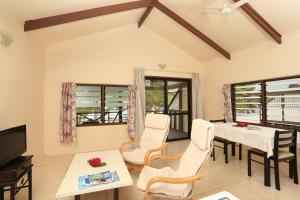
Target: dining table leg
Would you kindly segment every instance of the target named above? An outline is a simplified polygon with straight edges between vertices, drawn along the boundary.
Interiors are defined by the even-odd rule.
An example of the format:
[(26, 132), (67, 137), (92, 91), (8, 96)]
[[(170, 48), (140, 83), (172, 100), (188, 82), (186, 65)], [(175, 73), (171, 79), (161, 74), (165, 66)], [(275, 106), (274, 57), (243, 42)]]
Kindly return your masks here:
[(235, 143), (232, 143), (232, 156), (235, 156)]
[(75, 195), (75, 200), (80, 200), (80, 195)]
[(239, 144), (239, 160), (242, 160), (242, 144)]
[(270, 173), (270, 159), (266, 158), (268, 157), (266, 155), (264, 158), (264, 185), (267, 186), (271, 186)]

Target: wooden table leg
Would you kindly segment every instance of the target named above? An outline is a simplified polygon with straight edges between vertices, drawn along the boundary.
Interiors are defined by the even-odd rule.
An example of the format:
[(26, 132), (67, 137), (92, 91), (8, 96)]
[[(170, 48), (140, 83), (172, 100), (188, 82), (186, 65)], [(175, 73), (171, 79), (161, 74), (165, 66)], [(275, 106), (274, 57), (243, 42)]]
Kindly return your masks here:
[(119, 200), (119, 188), (115, 188), (114, 191), (114, 200)]
[(32, 200), (32, 170), (31, 168), (28, 172), (28, 199), (31, 200)]
[(11, 187), (10, 190), (10, 200), (15, 200), (15, 184), (14, 184), (9, 187)]
[(80, 200), (80, 195), (75, 195), (75, 200)]
[(4, 187), (1, 186), (0, 189), (0, 200), (4, 200)]
[(267, 186), (271, 186), (270, 175), (270, 158), (269, 160), (266, 156), (264, 159), (264, 185)]

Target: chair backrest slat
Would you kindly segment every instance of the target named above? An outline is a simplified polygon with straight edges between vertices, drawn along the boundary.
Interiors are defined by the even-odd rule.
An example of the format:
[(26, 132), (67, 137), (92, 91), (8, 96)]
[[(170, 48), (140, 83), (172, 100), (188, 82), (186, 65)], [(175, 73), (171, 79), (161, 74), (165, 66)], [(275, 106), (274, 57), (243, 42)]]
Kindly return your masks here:
[(286, 144), (279, 144), (278, 147), (281, 148), (291, 147), (296, 146), (292, 143), (288, 143)]
[(289, 152), (294, 153), (296, 156), (297, 146), (297, 130), (295, 129), (292, 130), (282, 131), (277, 130), (275, 131), (274, 144), (274, 159), (278, 159), (278, 153), (281, 149), (289, 147)]
[(288, 137), (281, 137), (280, 136), (279, 141), (289, 141), (290, 139), (290, 141), (294, 140), (295, 136), (290, 136)]
[(226, 123), (226, 120), (224, 119), (220, 119), (216, 120), (210, 120), (211, 123), (220, 123), (221, 122)]

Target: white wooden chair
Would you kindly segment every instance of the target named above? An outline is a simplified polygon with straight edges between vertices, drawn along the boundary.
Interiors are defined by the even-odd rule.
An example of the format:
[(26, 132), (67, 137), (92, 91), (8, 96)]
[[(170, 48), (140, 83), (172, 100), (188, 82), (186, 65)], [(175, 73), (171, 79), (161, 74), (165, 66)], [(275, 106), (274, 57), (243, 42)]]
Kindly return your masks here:
[[(129, 169), (138, 170), (140, 171), (144, 166), (144, 161), (147, 161), (150, 156), (155, 154), (156, 155), (160, 155), (163, 149), (166, 148), (166, 141), (169, 131), (170, 122), (170, 118), (168, 115), (158, 114), (147, 114), (145, 121), (145, 128), (141, 137), (140, 141), (134, 141), (122, 144), (119, 149)], [(135, 148), (131, 147), (135, 146)], [(128, 149), (129, 146), (129, 151)]]
[(193, 183), (201, 178), (202, 176), (199, 172), (208, 158), (209, 158), (213, 148), (214, 128), (214, 124), (200, 119), (197, 119), (193, 121), (191, 137), (191, 141), (189, 145), (184, 153), (179, 153), (171, 155), (152, 155), (146, 163), (146, 165), (150, 163), (152, 159), (157, 159), (158, 157), (164, 159), (181, 157), (180, 161), (179, 166), (175, 171), (169, 167), (159, 169), (153, 168), (149, 166), (145, 166), (142, 170), (137, 183), (138, 188), (144, 191), (144, 199), (147, 200), (149, 195), (156, 196), (161, 196), (171, 198), (192, 199), (192, 191)]

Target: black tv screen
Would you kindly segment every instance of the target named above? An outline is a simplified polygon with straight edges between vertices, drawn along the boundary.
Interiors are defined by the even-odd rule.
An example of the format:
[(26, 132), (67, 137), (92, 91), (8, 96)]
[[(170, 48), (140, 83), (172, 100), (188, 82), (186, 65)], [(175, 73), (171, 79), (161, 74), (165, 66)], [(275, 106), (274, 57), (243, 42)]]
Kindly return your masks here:
[(4, 165), (9, 162), (13, 160), (21, 155), (26, 152), (27, 147), (26, 140), (26, 125), (22, 125), (22, 126), (15, 127), (0, 131), (0, 166)]

